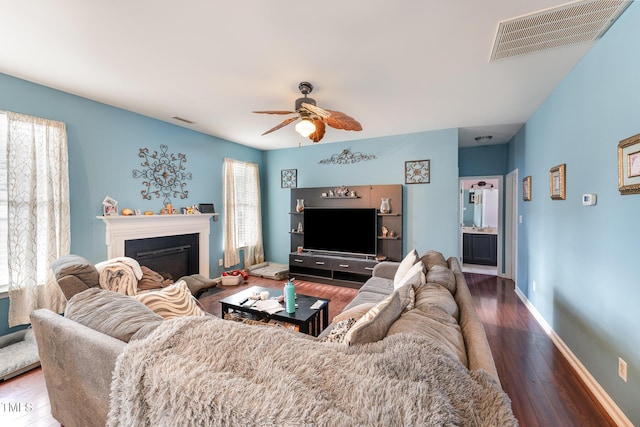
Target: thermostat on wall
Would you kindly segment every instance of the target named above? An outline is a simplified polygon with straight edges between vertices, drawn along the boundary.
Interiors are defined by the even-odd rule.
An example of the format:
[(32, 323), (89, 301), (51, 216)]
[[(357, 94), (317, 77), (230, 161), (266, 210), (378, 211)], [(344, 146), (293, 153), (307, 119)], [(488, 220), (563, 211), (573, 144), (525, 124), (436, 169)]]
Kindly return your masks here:
[(589, 206), (596, 205), (597, 198), (596, 194), (583, 194), (582, 199), (582, 204), (586, 206)]

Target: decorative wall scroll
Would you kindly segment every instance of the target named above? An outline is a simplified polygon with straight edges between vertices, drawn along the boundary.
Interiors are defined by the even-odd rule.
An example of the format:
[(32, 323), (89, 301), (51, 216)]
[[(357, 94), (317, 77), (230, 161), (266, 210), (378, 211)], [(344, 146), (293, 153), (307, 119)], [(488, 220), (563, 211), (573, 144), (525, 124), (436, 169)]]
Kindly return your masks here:
[(619, 190), (620, 194), (624, 195), (640, 193), (640, 133), (621, 141), (618, 145), (618, 162)]
[(139, 148), (139, 157), (145, 159), (141, 164), (142, 170), (133, 170), (133, 177), (145, 179), (142, 183), (145, 188), (141, 192), (143, 199), (150, 200), (154, 194), (158, 198), (163, 198), (163, 204), (171, 204), (171, 198), (187, 199), (189, 193), (185, 188), (187, 184), (184, 180), (192, 180), (192, 174), (185, 172), (185, 168), (184, 164), (187, 160), (185, 155), (181, 153), (176, 154), (167, 154), (168, 145), (160, 145), (161, 152), (154, 151), (151, 155), (148, 148)]
[(356, 163), (361, 161), (365, 161), (372, 160), (378, 158), (374, 155), (369, 155), (363, 154), (359, 152), (353, 153), (346, 149), (339, 154), (334, 154), (330, 157), (319, 161), (319, 164), (351, 164)]
[(413, 161), (405, 161), (405, 184), (417, 184), (430, 183), (430, 160), (417, 160)]
[(297, 188), (297, 169), (285, 169), (281, 171), (281, 188)]

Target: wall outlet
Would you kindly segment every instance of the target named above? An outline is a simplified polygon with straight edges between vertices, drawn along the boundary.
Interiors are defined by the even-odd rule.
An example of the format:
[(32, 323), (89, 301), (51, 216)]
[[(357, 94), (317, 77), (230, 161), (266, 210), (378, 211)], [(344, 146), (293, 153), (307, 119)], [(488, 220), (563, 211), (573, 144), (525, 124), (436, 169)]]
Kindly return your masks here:
[(223, 259), (219, 259), (218, 264), (219, 266), (223, 266)]
[(618, 374), (621, 379), (625, 382), (627, 382), (627, 364), (623, 359), (619, 357)]
[(536, 292), (536, 282), (534, 281), (532, 282), (533, 288), (533, 292)]

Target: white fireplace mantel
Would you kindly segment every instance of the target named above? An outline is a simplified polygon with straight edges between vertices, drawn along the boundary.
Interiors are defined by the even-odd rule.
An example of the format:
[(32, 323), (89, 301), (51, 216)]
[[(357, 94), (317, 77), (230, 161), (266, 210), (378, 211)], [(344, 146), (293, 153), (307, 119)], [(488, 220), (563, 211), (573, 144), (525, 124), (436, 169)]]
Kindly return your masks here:
[(199, 233), (199, 273), (209, 278), (209, 249), (210, 219), (218, 216), (217, 212), (212, 214), (201, 214), (185, 215), (181, 214), (167, 215), (152, 215), (146, 216), (142, 215), (130, 216), (98, 216), (97, 218), (103, 220), (106, 225), (106, 243), (108, 250), (108, 259), (124, 256), (125, 250), (125, 241), (129, 240)]

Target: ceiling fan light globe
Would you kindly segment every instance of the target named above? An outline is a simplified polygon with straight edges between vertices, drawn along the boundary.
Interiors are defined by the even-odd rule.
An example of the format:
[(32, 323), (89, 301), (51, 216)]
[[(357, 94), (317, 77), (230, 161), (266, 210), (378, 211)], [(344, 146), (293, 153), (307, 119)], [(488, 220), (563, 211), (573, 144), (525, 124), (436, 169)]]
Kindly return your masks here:
[(303, 137), (308, 137), (316, 130), (315, 126), (311, 120), (305, 118), (296, 124), (295, 128), (298, 133)]

